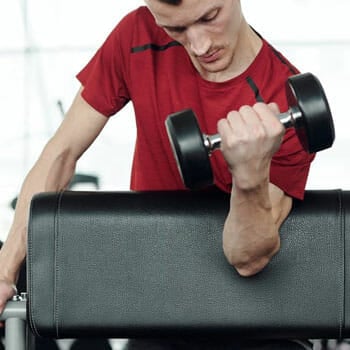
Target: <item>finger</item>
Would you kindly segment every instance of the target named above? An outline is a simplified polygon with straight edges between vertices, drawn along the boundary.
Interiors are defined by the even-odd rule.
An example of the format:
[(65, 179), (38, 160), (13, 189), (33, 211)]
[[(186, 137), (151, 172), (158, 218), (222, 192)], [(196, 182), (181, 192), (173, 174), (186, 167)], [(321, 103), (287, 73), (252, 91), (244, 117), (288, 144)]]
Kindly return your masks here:
[[(268, 130), (277, 128), (282, 126), (281, 122), (279, 120), (276, 116), (276, 114), (274, 110), (269, 107), (271, 106), (262, 103), (258, 103), (253, 106), (253, 108), (257, 113), (262, 122), (267, 129)], [(276, 108), (276, 105), (275, 107), (273, 106), (272, 108)]]
[(263, 126), (261, 122), (260, 116), (258, 114), (255, 109), (250, 106), (242, 106), (239, 111), (242, 119), (248, 128), (250, 134), (252, 134), (264, 132)]
[(244, 121), (240, 112), (236, 111), (230, 111), (227, 116), (227, 120), (230, 126), (233, 130), (242, 126), (243, 124), (244, 126)]
[(242, 129), (245, 128), (245, 124), (241, 117), (240, 113), (237, 111), (232, 111), (228, 113), (227, 118), (226, 118), (219, 120), (217, 127), (218, 127), (218, 131), (222, 139), (222, 145), (225, 141), (227, 142), (232, 141), (230, 142), (234, 142), (233, 139), (242, 132)]
[(218, 121), (217, 126), (218, 133), (220, 134), (222, 140), (221, 144), (221, 148), (223, 146), (224, 140), (226, 140), (229, 136), (231, 133), (231, 127), (229, 123), (227, 118), (223, 118)]
[(254, 104), (253, 108), (259, 116), (259, 117), (263, 119), (267, 117), (275, 116), (275, 112), (274, 109), (277, 108), (277, 105), (273, 103), (272, 103), (268, 105), (264, 103), (259, 103), (261, 102)]
[(280, 110), (278, 105), (274, 102), (270, 103), (269, 102), (268, 106), (273, 112), (274, 113), (277, 115), (280, 114)]
[(252, 107), (247, 105), (244, 105), (240, 107), (239, 112), (241, 114), (241, 118), (245, 121), (243, 122), (249, 121), (249, 119), (252, 119), (257, 118), (257, 114), (256, 113)]

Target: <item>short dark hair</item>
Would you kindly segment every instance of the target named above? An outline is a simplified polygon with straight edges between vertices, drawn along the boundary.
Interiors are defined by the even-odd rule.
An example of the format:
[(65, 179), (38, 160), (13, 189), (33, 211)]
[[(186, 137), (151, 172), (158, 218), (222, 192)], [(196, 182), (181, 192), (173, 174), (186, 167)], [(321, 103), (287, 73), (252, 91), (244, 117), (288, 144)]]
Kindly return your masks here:
[(172, 5), (178, 5), (183, 1), (181, 0), (158, 0), (161, 2), (166, 3)]

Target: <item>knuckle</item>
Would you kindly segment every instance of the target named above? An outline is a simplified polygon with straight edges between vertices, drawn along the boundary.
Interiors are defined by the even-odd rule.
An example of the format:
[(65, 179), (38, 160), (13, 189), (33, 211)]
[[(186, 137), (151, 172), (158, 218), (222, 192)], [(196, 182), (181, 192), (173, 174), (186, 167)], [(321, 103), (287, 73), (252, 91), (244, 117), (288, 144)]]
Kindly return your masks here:
[(274, 133), (274, 134), (276, 137), (280, 137), (284, 135), (285, 131), (285, 129), (281, 122), (280, 123), (277, 119), (273, 129)]
[(258, 109), (265, 108), (266, 104), (262, 102), (257, 102), (253, 105), (253, 109)]
[(227, 120), (225, 119), (220, 119), (219, 121), (218, 119), (217, 126), (217, 127), (219, 130), (223, 128), (227, 125)]
[(239, 112), (242, 114), (244, 114), (251, 111), (252, 109), (253, 108), (247, 105), (244, 105), (239, 108)]
[(229, 150), (235, 147), (235, 143), (232, 137), (227, 137), (222, 140), (222, 149), (225, 151)]
[(230, 111), (227, 115), (227, 119), (228, 121), (232, 121), (238, 118), (239, 116), (239, 112), (237, 111)]
[(261, 126), (254, 129), (254, 139), (260, 140), (264, 140), (267, 136), (267, 134), (266, 129)]
[(268, 104), (268, 106), (273, 112), (277, 113), (281, 112), (280, 111), (279, 107), (276, 102), (272, 102)]

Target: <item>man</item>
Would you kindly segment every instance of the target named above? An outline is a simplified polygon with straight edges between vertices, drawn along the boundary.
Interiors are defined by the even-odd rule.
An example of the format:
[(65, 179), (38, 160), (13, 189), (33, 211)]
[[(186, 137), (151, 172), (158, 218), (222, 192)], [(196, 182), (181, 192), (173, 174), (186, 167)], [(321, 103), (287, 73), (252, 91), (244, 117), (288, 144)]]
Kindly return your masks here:
[(89, 63), (77, 76), (82, 85), (60, 127), (45, 147), (38, 160), (26, 178), (19, 196), (14, 220), (7, 239), (0, 253), (0, 312), (14, 292), (19, 269), (25, 257), (29, 201), (35, 193), (46, 191), (58, 191), (66, 187), (74, 173), (76, 162), (99, 134), (111, 116), (116, 114), (130, 99), (134, 105), (137, 128), (137, 136), (131, 180), (131, 190), (155, 190), (184, 189), (163, 123), (168, 114), (186, 108), (193, 108), (204, 132), (210, 134), (218, 131), (222, 137), (221, 152), (216, 152), (212, 159), (216, 188), (231, 192), (230, 210), (225, 223), (223, 235), (223, 251), (228, 260), (241, 276), (251, 276), (262, 270), (279, 250), (280, 242), (278, 229), (290, 211), (293, 197), (302, 199), (310, 164), (314, 156), (306, 153), (302, 148), (293, 130), (286, 131), (275, 115), (281, 110), (287, 109), (284, 87), (286, 79), (298, 71), (250, 27), (244, 18), (239, 0), (145, 0), (147, 7), (142, 7), (127, 15), (113, 31)]

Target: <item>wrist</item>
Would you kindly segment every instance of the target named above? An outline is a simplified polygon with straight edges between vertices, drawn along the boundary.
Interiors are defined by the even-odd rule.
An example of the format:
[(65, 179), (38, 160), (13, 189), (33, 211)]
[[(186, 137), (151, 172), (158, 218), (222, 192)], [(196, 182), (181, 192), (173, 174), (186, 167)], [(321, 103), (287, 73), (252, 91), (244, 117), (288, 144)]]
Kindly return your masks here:
[(271, 204), (269, 192), (269, 177), (259, 181), (254, 182), (247, 180), (241, 181), (237, 181), (233, 179), (232, 191), (231, 192), (232, 197), (236, 202), (241, 200), (250, 202), (254, 202), (263, 204), (262, 206), (268, 208), (266, 209), (271, 209)]
[(235, 171), (232, 171), (232, 182), (235, 187), (240, 191), (253, 192), (260, 191), (263, 189), (268, 187), (269, 183), (269, 177), (270, 169), (268, 168), (266, 169), (257, 171), (257, 170), (250, 169), (249, 171), (245, 171), (241, 169), (235, 169)]

